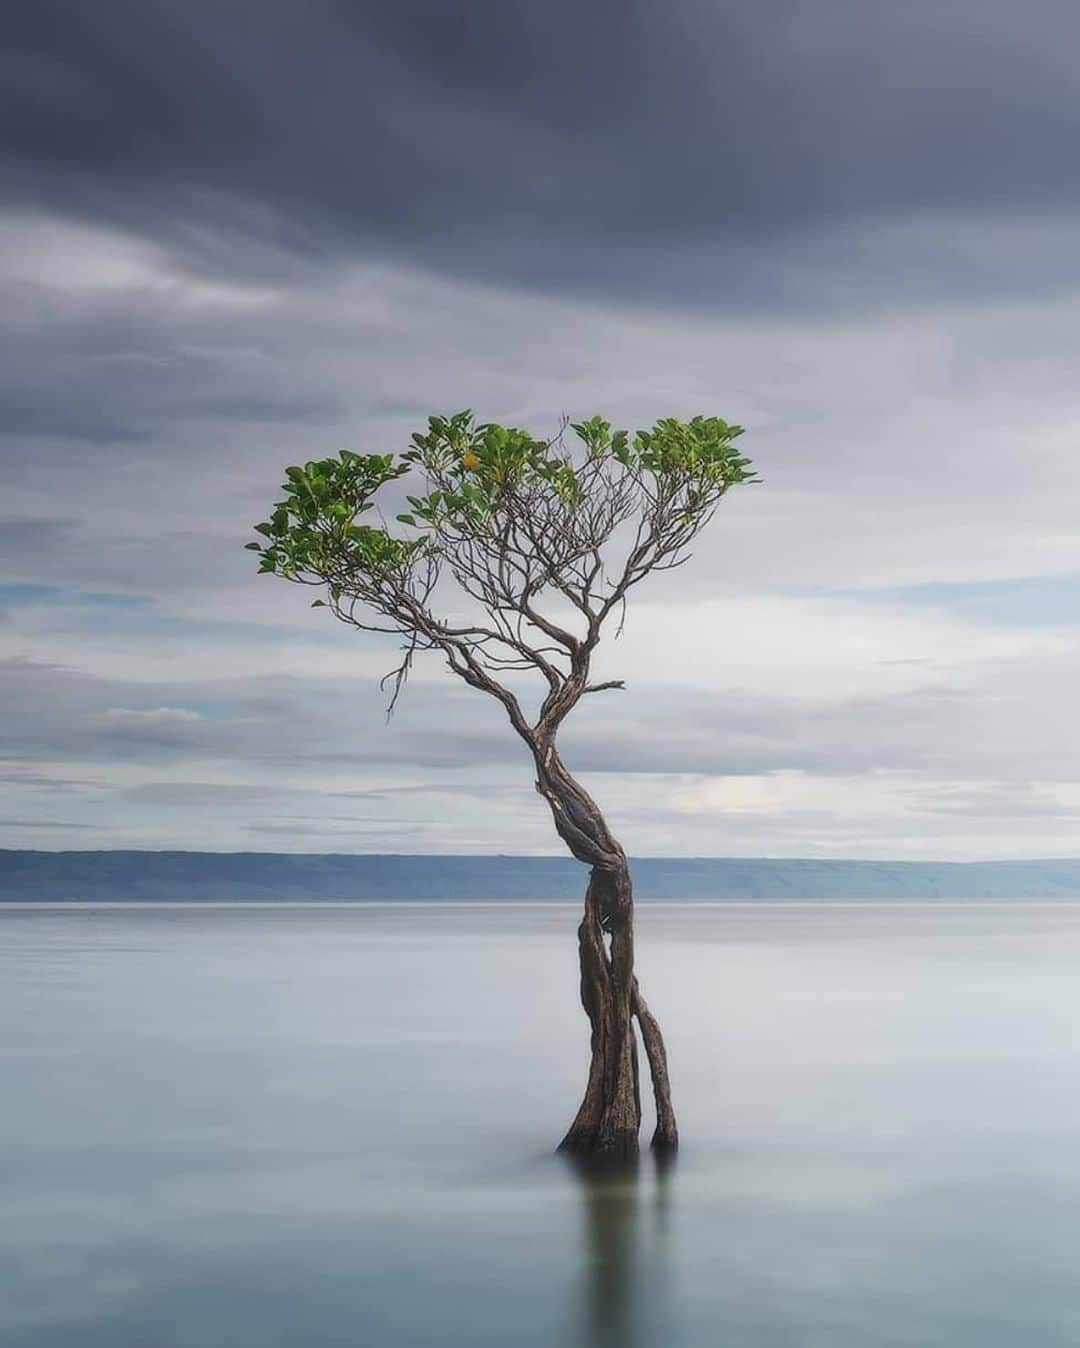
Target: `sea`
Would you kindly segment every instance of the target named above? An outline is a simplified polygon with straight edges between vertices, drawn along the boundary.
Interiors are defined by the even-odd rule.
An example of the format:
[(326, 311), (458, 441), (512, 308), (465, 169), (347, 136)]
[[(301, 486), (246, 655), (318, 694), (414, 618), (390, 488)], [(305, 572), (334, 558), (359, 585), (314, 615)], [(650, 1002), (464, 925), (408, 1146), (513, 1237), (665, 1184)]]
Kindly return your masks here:
[(7, 1348), (832, 1348), (1036, 1348), (1080, 1343), (1080, 904), (871, 902), (642, 903), (638, 913), (638, 975), (666, 1034), (683, 1146), (675, 1165), (657, 1168), (646, 1150), (636, 1174), (580, 1175), (554, 1152), (583, 1090), (589, 1049), (577, 983), (574, 904), (0, 904), (0, 1342)]

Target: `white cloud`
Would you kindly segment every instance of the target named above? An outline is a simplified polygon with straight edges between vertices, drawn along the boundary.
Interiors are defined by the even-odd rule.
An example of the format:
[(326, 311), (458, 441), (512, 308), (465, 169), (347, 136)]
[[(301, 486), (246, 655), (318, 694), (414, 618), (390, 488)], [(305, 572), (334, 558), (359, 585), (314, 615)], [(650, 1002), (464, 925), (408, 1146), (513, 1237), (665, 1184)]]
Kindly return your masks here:
[(166, 707), (159, 707), (151, 709), (111, 708), (101, 714), (101, 719), (120, 724), (131, 724), (147, 726), (174, 725), (200, 721), (204, 718), (197, 712), (182, 708)]
[[(91, 303), (126, 297), (148, 299), (182, 310), (203, 311), (210, 315), (223, 310), (260, 311), (274, 304), (278, 294), (274, 289), (201, 278), (182, 266), (163, 249), (139, 237), (108, 228), (91, 226), (48, 215), (8, 212), (0, 215), (0, 284), (16, 297), (32, 287), (39, 298), (53, 296), (66, 302)], [(6, 310), (6, 321), (17, 323), (27, 312), (17, 305)]]

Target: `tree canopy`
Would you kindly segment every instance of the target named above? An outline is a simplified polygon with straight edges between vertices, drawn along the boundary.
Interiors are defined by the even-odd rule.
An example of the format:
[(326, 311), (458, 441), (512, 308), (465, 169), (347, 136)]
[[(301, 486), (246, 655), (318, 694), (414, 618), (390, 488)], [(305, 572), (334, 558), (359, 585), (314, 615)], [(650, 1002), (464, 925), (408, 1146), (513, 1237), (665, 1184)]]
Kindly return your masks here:
[[(650, 573), (677, 568), (688, 559), (690, 546), (730, 487), (758, 480), (736, 444), (743, 429), (718, 417), (665, 418), (635, 433), (616, 429), (599, 416), (565, 426), (547, 441), (519, 428), (478, 422), (468, 410), (432, 418), (401, 455), (350, 452), (288, 468), (283, 493), (249, 547), (260, 554), (260, 571), (321, 588), (325, 597), (314, 601), (354, 628), (395, 633), (404, 639), (404, 659), (390, 675), (393, 706), (417, 650), (441, 650), (455, 674), (502, 701), (516, 730), (534, 746), (551, 736), (582, 695), (621, 683), (589, 685), (590, 659), (606, 623), (615, 614), (620, 625), (628, 592)], [(537, 718), (528, 717), (502, 676), (512, 670), (532, 670), (546, 689)], [(441, 584), (449, 576), (472, 602), (465, 617), (448, 616)], [(388, 524), (379, 502), (392, 495), (407, 506)], [(415, 490), (402, 498), (392, 485), (401, 478)]]

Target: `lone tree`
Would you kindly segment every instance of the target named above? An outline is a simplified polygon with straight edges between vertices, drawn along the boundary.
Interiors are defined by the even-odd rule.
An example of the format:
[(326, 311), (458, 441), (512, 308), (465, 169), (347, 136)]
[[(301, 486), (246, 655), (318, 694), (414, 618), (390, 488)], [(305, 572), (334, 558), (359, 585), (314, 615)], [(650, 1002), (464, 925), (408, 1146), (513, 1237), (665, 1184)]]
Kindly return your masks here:
[[(672, 1151), (678, 1139), (663, 1038), (635, 978), (632, 887), (626, 854), (591, 797), (565, 766), (556, 747), (559, 729), (585, 696), (623, 687), (622, 681), (590, 682), (591, 660), (607, 624), (621, 624), (629, 591), (650, 574), (679, 567), (730, 486), (757, 480), (734, 444), (742, 429), (714, 416), (664, 420), (631, 435), (598, 417), (567, 427), (552, 441), (537, 440), (525, 430), (477, 422), (469, 411), (429, 420), (427, 433), (414, 435), (409, 449), (398, 456), (349, 453), (287, 469), (284, 495), (248, 547), (261, 555), (260, 571), (323, 590), (315, 602), (352, 627), (403, 637), (403, 659), (387, 678), (393, 708), (417, 651), (439, 651), (455, 675), (500, 703), (536, 766), (536, 788), (549, 804), (557, 833), (574, 856), (591, 869), (578, 934), (582, 1002), (591, 1026), (591, 1059), (584, 1099), (560, 1147), (581, 1157), (615, 1159), (636, 1156), (641, 1113), (635, 1018), (649, 1065), (658, 1118), (652, 1147)], [(379, 492), (407, 474), (419, 483), (393, 533), (374, 504)], [(439, 616), (447, 577), (464, 593), (465, 617)], [(523, 672), (540, 681), (536, 712), (527, 712), (522, 700)]]

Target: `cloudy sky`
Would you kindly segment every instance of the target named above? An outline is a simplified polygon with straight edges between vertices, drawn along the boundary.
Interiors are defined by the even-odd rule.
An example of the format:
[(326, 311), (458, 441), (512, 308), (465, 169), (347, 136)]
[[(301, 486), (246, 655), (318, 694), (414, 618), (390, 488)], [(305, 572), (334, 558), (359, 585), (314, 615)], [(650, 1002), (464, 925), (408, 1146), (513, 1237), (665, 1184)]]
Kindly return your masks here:
[(629, 690), (593, 699), (565, 729), (565, 747), (634, 853), (983, 858), (1080, 854), (1080, 541), (1077, 534), (1080, 425), (1080, 65), (1080, 11), (1073, 1), (675, 0), (468, 0), (187, 0), (40, 0), (11, 14), (0, 61), (0, 846), (350, 851), (556, 851), (550, 824), (502, 714), (428, 658), (388, 726), (377, 681), (393, 652), (307, 608), (308, 595), (253, 573), (249, 527), (275, 496), (282, 465), (340, 448), (399, 449), (430, 412), (466, 407), (543, 432), (595, 410), (626, 426), (701, 410), (741, 422), (765, 484), (728, 497), (691, 567), (642, 590), (602, 667)]

